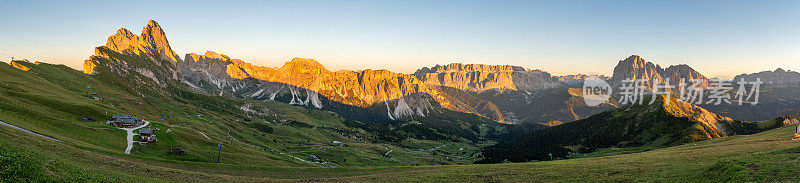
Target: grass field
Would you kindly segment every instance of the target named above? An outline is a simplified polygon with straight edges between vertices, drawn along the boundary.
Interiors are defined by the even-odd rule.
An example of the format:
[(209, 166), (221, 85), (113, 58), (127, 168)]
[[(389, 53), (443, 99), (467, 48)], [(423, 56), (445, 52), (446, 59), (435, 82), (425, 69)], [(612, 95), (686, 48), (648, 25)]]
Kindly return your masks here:
[(338, 168), (269, 166), (252, 166), (183, 161), (167, 161), (89, 148), (67, 142), (57, 142), (31, 135), (6, 127), (0, 127), (0, 138), (8, 140), (0, 142), (0, 173), (5, 181), (17, 178), (37, 180), (108, 181), (130, 180), (158, 181), (199, 181), (208, 182), (231, 181), (241, 182), (262, 181), (413, 181), (451, 181), (484, 182), (490, 181), (529, 182), (617, 181), (674, 182), (707, 182), (800, 181), (800, 143), (791, 139), (795, 130), (791, 126), (752, 135), (727, 137), (674, 147), (629, 154), (539, 162), (480, 165), (342, 167)]

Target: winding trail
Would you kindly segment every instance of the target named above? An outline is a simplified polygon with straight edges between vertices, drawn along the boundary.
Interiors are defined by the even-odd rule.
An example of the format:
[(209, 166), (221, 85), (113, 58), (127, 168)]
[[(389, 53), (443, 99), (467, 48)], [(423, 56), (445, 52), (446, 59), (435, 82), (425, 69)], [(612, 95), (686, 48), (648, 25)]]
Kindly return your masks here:
[(42, 137), (46, 139), (60, 142), (64, 142), (63, 141), (47, 136), (36, 133), (13, 125), (0, 121), (0, 124), (6, 126), (31, 134)]
[(147, 126), (148, 124), (149, 126), (149, 121), (144, 121), (144, 124), (138, 126), (133, 128), (119, 128), (127, 131), (127, 147), (125, 151), (125, 154), (130, 154), (131, 149), (132, 151), (134, 141), (133, 138), (135, 134), (134, 135), (133, 131)]
[(197, 132), (209, 140), (213, 140), (209, 137), (204, 133), (200, 131), (195, 129), (182, 126), (173, 125), (170, 127), (176, 127), (180, 128), (189, 129)]

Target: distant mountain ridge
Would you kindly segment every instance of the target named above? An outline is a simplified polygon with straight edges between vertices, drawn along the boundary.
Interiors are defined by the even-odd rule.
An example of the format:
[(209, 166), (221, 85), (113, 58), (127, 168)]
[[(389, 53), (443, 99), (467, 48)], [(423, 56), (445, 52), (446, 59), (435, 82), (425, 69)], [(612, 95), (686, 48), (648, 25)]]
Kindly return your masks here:
[(578, 87), (582, 87), (583, 83), (587, 77), (592, 76), (597, 77), (597, 78), (602, 80), (606, 80), (610, 79), (610, 77), (602, 75), (596, 75), (576, 74), (572, 74), (574, 75), (555, 76), (559, 79), (558, 80), (564, 83), (569, 85)]
[(743, 80), (747, 82), (752, 82), (758, 79), (767, 84), (783, 84), (796, 83), (800, 83), (800, 73), (793, 71), (789, 70), (787, 71), (779, 68), (773, 71), (764, 71), (756, 73), (748, 74), (743, 74), (735, 76), (734, 80), (732, 81), (737, 82)]
[(410, 119), (427, 116), (432, 112), (447, 110), (469, 113), (489, 118), (498, 122), (506, 122), (503, 113), (493, 104), (480, 99), (475, 95), (442, 88), (449, 87), (467, 91), (485, 91), (489, 90), (506, 91), (534, 92), (540, 90), (563, 87), (563, 84), (549, 74), (539, 70), (531, 70), (516, 66), (495, 66), (475, 64), (453, 64), (435, 67), (431, 70), (422, 69), (414, 75), (396, 73), (385, 70), (338, 71), (333, 73), (313, 59), (295, 58), (278, 68), (256, 66), (239, 59), (233, 59), (223, 54), (208, 51), (204, 54), (189, 53), (182, 59), (172, 50), (162, 29), (156, 22), (151, 20), (143, 30), (141, 35), (134, 35), (124, 27), (108, 38), (106, 45), (95, 48), (95, 55), (84, 63), (84, 72), (95, 75), (99, 67), (119, 75), (126, 76), (137, 73), (156, 82), (157, 86), (166, 82), (184, 83), (195, 89), (216, 95), (226, 95), (263, 100), (277, 100), (293, 104), (318, 108), (352, 106), (382, 113), (389, 119)]
[(558, 87), (562, 84), (548, 73), (540, 70), (531, 70), (519, 66), (503, 65), (495, 65), (473, 64), (452, 63), (445, 65), (437, 65), (431, 68), (424, 67), (418, 70), (413, 74), (429, 85), (438, 85), (450, 87), (473, 92), (482, 92), (488, 90), (496, 90), (501, 91), (510, 90), (524, 90), (533, 91)]
[[(183, 83), (194, 89), (213, 95), (225, 95), (260, 100), (275, 100), (293, 104), (341, 112), (350, 110), (339, 109), (354, 107), (370, 111), (370, 115), (353, 115), (358, 116), (381, 116), (388, 120), (411, 120), (447, 110), (472, 114), (503, 123), (526, 123), (559, 124), (584, 118), (616, 107), (615, 101), (598, 107), (586, 106), (582, 101), (582, 95), (569, 88), (581, 86), (565, 84), (567, 77), (555, 77), (544, 71), (528, 69), (519, 66), (501, 65), (467, 64), (455, 63), (419, 69), (413, 74), (402, 74), (386, 70), (330, 71), (314, 59), (294, 58), (280, 67), (268, 67), (256, 66), (245, 61), (210, 51), (203, 54), (190, 53), (181, 58), (173, 51), (160, 25), (151, 19), (138, 36), (123, 28), (109, 37), (106, 45), (95, 48), (95, 54), (84, 62), (84, 73), (110, 72), (125, 77), (140, 77), (138, 85), (152, 79), (158, 87), (168, 82)], [(616, 89), (624, 79), (642, 79), (650, 90), (654, 85), (665, 83), (668, 77), (671, 85), (677, 86), (680, 79), (701, 80), (701, 87), (708, 86), (708, 79), (688, 65), (678, 65), (664, 68), (635, 55), (620, 61), (609, 81)], [(576, 75), (571, 77), (576, 82), (586, 75)], [(789, 78), (793, 72), (786, 72), (787, 77), (773, 78)]]

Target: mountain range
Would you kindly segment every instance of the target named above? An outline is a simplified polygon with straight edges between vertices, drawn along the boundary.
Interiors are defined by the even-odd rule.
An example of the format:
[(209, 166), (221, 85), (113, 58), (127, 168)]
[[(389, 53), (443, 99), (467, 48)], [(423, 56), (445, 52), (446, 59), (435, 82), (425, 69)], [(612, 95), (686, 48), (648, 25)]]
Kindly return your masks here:
[[(382, 113), (387, 120), (420, 118), (443, 110), (448, 110), (473, 114), (504, 123), (564, 121), (570, 121), (580, 117), (570, 114), (553, 117), (541, 116), (530, 117), (515, 109), (539, 99), (534, 93), (551, 89), (567, 89), (558, 79), (543, 71), (507, 65), (453, 64), (420, 69), (413, 75), (397, 73), (385, 70), (338, 71), (333, 73), (313, 59), (295, 58), (278, 68), (255, 66), (239, 59), (232, 59), (226, 55), (208, 51), (202, 55), (190, 52), (181, 60), (171, 48), (164, 32), (156, 21), (150, 21), (138, 36), (123, 28), (109, 38), (105, 46), (96, 47), (95, 55), (84, 63), (84, 73), (95, 74), (104, 70), (123, 75), (135, 72), (160, 84), (169, 80), (185, 84), (200, 91), (216, 95), (225, 95), (262, 100), (276, 100), (293, 104), (336, 111), (342, 107), (351, 107), (367, 110), (371, 113)], [(148, 60), (142, 63), (129, 63), (120, 58), (130, 57)], [(495, 101), (480, 100), (479, 94), (493, 93)], [(561, 105), (573, 105), (568, 96), (559, 98)], [(505, 104), (504, 100), (510, 97), (521, 99), (511, 104)], [(560, 111), (560, 113), (576, 113), (573, 111)]]
[[(559, 124), (584, 118), (617, 107), (614, 101), (593, 107), (584, 106), (577, 84), (581, 83), (585, 75), (563, 76), (553, 76), (544, 71), (508, 65), (492, 65), (455, 63), (422, 68), (411, 74), (396, 73), (386, 70), (330, 71), (314, 59), (294, 58), (280, 67), (275, 68), (258, 66), (208, 50), (202, 55), (194, 53), (187, 54), (181, 59), (171, 48), (164, 32), (156, 22), (151, 20), (143, 29), (139, 36), (121, 27), (116, 34), (109, 36), (106, 45), (95, 48), (95, 55), (84, 63), (84, 73), (94, 74), (100, 65), (110, 72), (125, 75), (135, 72), (158, 83), (170, 80), (185, 84), (195, 89), (209, 94), (231, 96), (261, 100), (276, 100), (292, 104), (340, 112), (345, 108), (352, 108), (381, 116), (386, 120), (411, 120), (447, 110), (472, 114), (503, 123)], [(620, 60), (614, 69), (613, 74), (607, 81), (616, 88), (620, 87), (625, 79), (642, 80), (646, 89), (652, 90), (655, 85), (670, 84), (677, 87), (682, 78), (688, 83), (699, 81), (698, 86), (708, 87), (708, 78), (687, 65), (676, 65), (663, 68), (636, 55)], [(765, 72), (748, 75), (740, 75), (735, 78), (761, 77), (769, 83), (788, 83), (800, 81), (800, 74), (778, 70), (771, 72)], [(144, 58), (150, 61), (143, 63), (128, 63), (119, 58)], [(741, 115), (736, 113), (728, 115), (737, 117)]]

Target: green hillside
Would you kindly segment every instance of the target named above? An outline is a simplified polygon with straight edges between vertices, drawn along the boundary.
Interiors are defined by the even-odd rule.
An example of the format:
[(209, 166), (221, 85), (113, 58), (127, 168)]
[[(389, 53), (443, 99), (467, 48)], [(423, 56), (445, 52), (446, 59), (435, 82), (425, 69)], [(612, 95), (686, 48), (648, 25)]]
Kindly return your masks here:
[(383, 166), (328, 168), (320, 167), (255, 166), (181, 161), (168, 161), (118, 153), (102, 151), (73, 144), (51, 141), (0, 125), (0, 138), (7, 139), (0, 142), (0, 176), (5, 181), (75, 181), (79, 182), (96, 181), (146, 181), (157, 182), (180, 181), (215, 182), (229, 181), (241, 182), (282, 181), (363, 181), (378, 182), (411, 181), (521, 182), (564, 182), (587, 181), (620, 182), (639, 181), (654, 182), (729, 182), (800, 181), (800, 162), (796, 159), (800, 151), (800, 143), (791, 139), (794, 133), (794, 126), (772, 130), (752, 135), (725, 137), (684, 145), (631, 154), (526, 163), (489, 164), (438, 166)]
[[(7, 64), (0, 65), (0, 100), (0, 121), (64, 141), (72, 146), (104, 153), (121, 154), (126, 147), (125, 131), (103, 124), (114, 114), (138, 116), (151, 122), (149, 128), (154, 128), (159, 141), (151, 144), (135, 144), (129, 156), (156, 160), (207, 163), (217, 162), (218, 144), (224, 145), (221, 161), (225, 164), (256, 166), (300, 166), (304, 167), (337, 166), (418, 165), (443, 164), (467, 164), (473, 162), (479, 149), (475, 144), (457, 141), (437, 141), (409, 138), (393, 143), (384, 143), (372, 133), (352, 126), (353, 122), (330, 112), (292, 106), (284, 103), (268, 101), (256, 101), (200, 94), (177, 87), (158, 88), (127, 78), (110, 75), (87, 75), (62, 65), (21, 63), (30, 67), (29, 71), (18, 70)], [(92, 85), (88, 93), (103, 100), (92, 100), (86, 97), (88, 85)], [(92, 122), (79, 121), (78, 117), (91, 117), (97, 120)], [(311, 162), (311, 155), (319, 157), (323, 161)], [(162, 116), (169, 117), (162, 121)]]
[(519, 162), (526, 162), (534, 160), (549, 160), (559, 158), (566, 158), (585, 153), (603, 154), (594, 151), (604, 152), (603, 148), (611, 148), (622, 149), (635, 152), (696, 142), (724, 136), (740, 134), (751, 134), (781, 126), (768, 125), (760, 128), (756, 123), (737, 121), (707, 111), (694, 105), (671, 98), (660, 97), (651, 104), (647, 104), (650, 98), (645, 98), (643, 104), (629, 104), (613, 110), (597, 114), (581, 120), (533, 132), (512, 141), (502, 142), (484, 149), (484, 158), (478, 162), (483, 163), (496, 163), (504, 161)]

